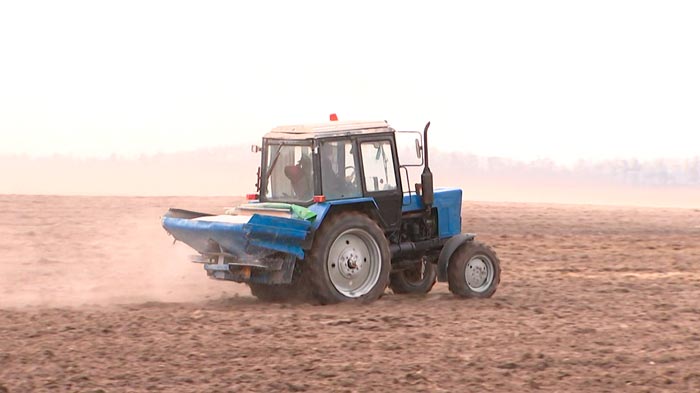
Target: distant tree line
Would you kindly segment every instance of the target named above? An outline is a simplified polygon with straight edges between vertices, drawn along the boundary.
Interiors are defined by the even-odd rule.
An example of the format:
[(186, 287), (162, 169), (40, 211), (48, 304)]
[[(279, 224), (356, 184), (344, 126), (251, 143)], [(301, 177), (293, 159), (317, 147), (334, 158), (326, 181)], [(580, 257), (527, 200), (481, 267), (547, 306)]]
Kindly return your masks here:
[(441, 153), (431, 160), (431, 167), (434, 161), (437, 168), (451, 172), (462, 172), (466, 177), (470, 174), (479, 175), (514, 176), (530, 176), (581, 179), (610, 182), (631, 185), (676, 186), (700, 186), (700, 156), (684, 159), (659, 159), (646, 161), (633, 158), (596, 161), (588, 160), (579, 160), (572, 165), (561, 165), (550, 159), (541, 159), (530, 161), (524, 161), (498, 157), (485, 157), (467, 153)]

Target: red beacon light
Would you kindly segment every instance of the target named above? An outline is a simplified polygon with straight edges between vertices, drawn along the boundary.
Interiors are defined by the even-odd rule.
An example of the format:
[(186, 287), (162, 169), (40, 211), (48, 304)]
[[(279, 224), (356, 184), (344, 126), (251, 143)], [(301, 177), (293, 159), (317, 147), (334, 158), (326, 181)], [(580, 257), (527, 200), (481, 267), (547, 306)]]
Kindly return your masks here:
[(331, 115), (330, 113), (330, 121), (338, 121), (338, 117), (336, 113), (332, 113)]
[(321, 203), (326, 201), (326, 199), (325, 195), (315, 195), (313, 198), (313, 202), (316, 203)]
[(252, 194), (246, 194), (246, 200), (250, 201), (254, 201), (259, 199), (259, 195), (255, 193), (250, 193)]

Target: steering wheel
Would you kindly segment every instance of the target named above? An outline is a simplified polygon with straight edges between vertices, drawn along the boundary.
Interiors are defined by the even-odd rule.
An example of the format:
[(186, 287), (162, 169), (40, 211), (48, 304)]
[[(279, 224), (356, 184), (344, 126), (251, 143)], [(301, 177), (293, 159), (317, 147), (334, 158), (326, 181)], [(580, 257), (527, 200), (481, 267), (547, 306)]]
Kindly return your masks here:
[[(346, 182), (354, 183), (355, 181), (355, 174), (356, 174), (354, 166), (347, 166), (344, 168), (345, 174), (345, 178)], [(348, 174), (348, 170), (351, 170), (350, 174)]]

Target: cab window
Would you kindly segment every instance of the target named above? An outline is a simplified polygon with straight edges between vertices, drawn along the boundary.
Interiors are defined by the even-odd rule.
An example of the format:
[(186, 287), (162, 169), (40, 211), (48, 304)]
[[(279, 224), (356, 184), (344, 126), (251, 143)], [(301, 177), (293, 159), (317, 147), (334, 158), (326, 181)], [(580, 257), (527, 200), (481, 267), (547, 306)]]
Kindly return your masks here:
[(304, 202), (311, 201), (313, 194), (313, 171), (311, 146), (287, 145), (271, 142), (268, 146), (267, 156), (268, 160), (264, 168), (264, 174), (268, 175), (266, 179), (265, 196), (267, 201)]
[(361, 152), (364, 171), (365, 187), (368, 192), (386, 191), (395, 190), (397, 186), (391, 143), (388, 141), (375, 141), (371, 142), (365, 142), (361, 143)]
[(325, 142), (320, 145), (320, 156), (322, 187), (322, 191), (326, 198), (330, 200), (357, 197), (361, 196), (361, 191), (356, 174), (356, 168), (354, 151), (352, 141), (348, 140), (342, 140), (338, 141)]

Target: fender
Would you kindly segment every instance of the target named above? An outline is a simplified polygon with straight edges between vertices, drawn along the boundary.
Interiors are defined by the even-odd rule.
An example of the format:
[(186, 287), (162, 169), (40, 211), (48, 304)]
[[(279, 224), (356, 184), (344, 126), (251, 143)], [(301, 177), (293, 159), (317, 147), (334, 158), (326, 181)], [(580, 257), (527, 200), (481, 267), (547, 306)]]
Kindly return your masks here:
[(438, 260), (437, 272), (438, 274), (438, 281), (443, 282), (448, 281), (448, 269), (449, 261), (452, 255), (457, 249), (461, 245), (474, 239), (476, 235), (469, 233), (463, 233), (454, 236), (447, 241), (441, 251)]
[(373, 197), (360, 197), (337, 200), (312, 204), (308, 207), (312, 212), (316, 213), (316, 217), (312, 224), (312, 229), (311, 233), (303, 247), (305, 249), (310, 249), (316, 232), (329, 213), (337, 209), (365, 210), (367, 214), (369, 214), (371, 218), (375, 219), (382, 228), (386, 227), (385, 223), (383, 222), (379, 213), (379, 209)]

